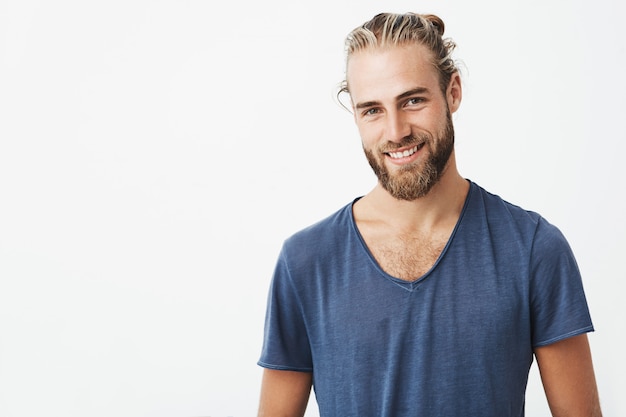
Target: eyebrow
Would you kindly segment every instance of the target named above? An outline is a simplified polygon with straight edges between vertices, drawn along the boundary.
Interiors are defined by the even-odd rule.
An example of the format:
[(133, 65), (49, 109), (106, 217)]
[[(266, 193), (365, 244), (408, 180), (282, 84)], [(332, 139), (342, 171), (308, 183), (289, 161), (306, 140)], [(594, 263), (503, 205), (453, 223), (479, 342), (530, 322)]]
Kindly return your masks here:
[[(423, 94), (429, 91), (426, 87), (417, 87), (402, 93), (396, 97), (396, 101), (401, 100), (410, 96), (417, 94)], [(362, 109), (371, 107), (376, 106), (382, 104), (378, 101), (367, 101), (365, 102), (357, 103), (355, 106), (356, 109)]]

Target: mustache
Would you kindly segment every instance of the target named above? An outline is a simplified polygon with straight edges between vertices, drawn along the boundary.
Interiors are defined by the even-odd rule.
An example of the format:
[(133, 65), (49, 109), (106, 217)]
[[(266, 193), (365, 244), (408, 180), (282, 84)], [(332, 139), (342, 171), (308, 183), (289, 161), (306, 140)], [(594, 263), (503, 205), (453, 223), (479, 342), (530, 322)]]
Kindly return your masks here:
[(429, 142), (431, 138), (429, 134), (425, 133), (421, 133), (416, 135), (410, 135), (403, 138), (400, 142), (394, 141), (395, 142), (389, 141), (379, 147), (379, 151), (383, 153), (393, 152), (398, 149), (410, 146), (419, 145)]

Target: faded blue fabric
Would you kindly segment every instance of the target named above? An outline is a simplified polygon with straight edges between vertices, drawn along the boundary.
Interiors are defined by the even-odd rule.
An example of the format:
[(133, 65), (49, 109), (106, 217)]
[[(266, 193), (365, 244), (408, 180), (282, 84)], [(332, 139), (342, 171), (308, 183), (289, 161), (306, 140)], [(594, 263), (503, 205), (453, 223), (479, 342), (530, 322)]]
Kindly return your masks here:
[(593, 330), (578, 268), (569, 246), (561, 232), (536, 213), (524, 211), (472, 183), (462, 214), (448, 243), (433, 268), (416, 282), (407, 282), (394, 278), (383, 271), (369, 252), (355, 225), (351, 203), (326, 219), (286, 239), (279, 257), (268, 300), (264, 343), (259, 365), (273, 369), (313, 372), (314, 389), (321, 417), (486, 416), (523, 416), (526, 386), (534, 348)]

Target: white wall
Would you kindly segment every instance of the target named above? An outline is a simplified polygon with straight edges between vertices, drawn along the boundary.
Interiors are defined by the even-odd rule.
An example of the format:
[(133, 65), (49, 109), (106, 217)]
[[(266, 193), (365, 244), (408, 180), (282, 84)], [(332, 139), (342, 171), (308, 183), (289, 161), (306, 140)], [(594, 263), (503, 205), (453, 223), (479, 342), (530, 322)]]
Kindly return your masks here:
[[(328, 214), (372, 187), (375, 181), (363, 157), (351, 116), (333, 102), (334, 85), (343, 77), (343, 39), (349, 30), (381, 11), (437, 12), (459, 45), (456, 56), (464, 62), (465, 101), (455, 118), (461, 173), (512, 202), (540, 212), (564, 231), (577, 255), (597, 331), (590, 336), (605, 416), (626, 415), (626, 380), (624, 282), (626, 145), (623, 123), (626, 95), (624, 6), (616, 0), (581, 1), (389, 1), (382, 11), (379, 1), (307, 2), (280, 0), (238, 2), (117, 0), (108, 2), (0, 0), (0, 416), (176, 416), (244, 417), (255, 414), (261, 370), (255, 365), (260, 349), (267, 286), (281, 242), (289, 234)], [(527, 398), (529, 416), (549, 415), (534, 368)]]

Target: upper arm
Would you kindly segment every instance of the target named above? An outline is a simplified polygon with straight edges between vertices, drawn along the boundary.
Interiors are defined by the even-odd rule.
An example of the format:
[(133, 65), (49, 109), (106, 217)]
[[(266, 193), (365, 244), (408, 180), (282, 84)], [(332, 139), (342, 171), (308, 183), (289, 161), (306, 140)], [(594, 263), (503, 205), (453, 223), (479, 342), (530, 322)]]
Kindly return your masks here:
[(535, 353), (543, 385), (551, 412), (555, 417), (562, 416), (574, 417), (578, 416), (585, 417), (600, 417), (601, 413), (591, 355), (587, 335), (582, 334), (548, 345), (536, 348)]
[(310, 394), (312, 383), (312, 374), (308, 372), (287, 371), (281, 370), (264, 369), (261, 391), (261, 396), (258, 417), (302, 417), (305, 412)]

